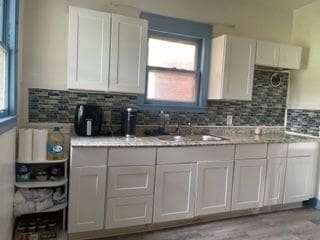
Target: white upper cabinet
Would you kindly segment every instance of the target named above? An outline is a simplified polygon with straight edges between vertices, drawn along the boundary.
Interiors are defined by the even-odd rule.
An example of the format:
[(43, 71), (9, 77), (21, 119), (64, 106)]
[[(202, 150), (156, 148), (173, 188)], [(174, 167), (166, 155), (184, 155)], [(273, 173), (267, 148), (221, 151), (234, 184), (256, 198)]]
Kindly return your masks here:
[(111, 26), (111, 14), (107, 13), (73, 7), (70, 7), (69, 14), (69, 43), (68, 76), (68, 89), (74, 89), (100, 91), (108, 89), (108, 83), (109, 65)]
[(224, 35), (214, 39), (213, 38), (212, 45), (211, 64), (209, 86), (208, 99), (223, 99), (246, 100), (252, 100), (252, 88), (254, 71), (256, 44), (256, 40), (252, 39), (226, 35)]
[(298, 46), (284, 45), (282, 45), (280, 49), (279, 66), (279, 67), (283, 68), (294, 69), (300, 69), (301, 61), (302, 48)]
[(289, 45), (276, 43), (272, 42), (262, 41), (258, 40), (257, 43), (256, 60), (256, 64), (262, 66), (272, 67), (276, 67), (288, 69), (300, 69), (301, 61), (302, 48), (298, 46)]
[(90, 90), (95, 91), (111, 92), (132, 93), (134, 94), (143, 93), (145, 89), (146, 54), (148, 25), (146, 20), (122, 16), (108, 13), (73, 7), (71, 6), (69, 12), (69, 48), (68, 71), (68, 89)]
[(146, 68), (147, 50), (147, 42), (148, 22), (145, 20), (112, 14), (111, 52), (110, 69), (110, 75), (109, 90), (113, 92), (135, 93), (140, 94), (144, 93), (145, 89)]
[(256, 63), (257, 65), (274, 67), (278, 67), (279, 63), (280, 44), (279, 46), (279, 44), (271, 42), (263, 41), (258, 40), (257, 43), (256, 59)]

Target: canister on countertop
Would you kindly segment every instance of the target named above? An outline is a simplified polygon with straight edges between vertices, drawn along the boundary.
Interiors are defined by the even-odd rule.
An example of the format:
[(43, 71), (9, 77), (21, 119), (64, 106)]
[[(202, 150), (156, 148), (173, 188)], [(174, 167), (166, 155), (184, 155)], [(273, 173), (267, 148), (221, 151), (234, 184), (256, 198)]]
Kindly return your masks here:
[(130, 108), (126, 108), (126, 109), (122, 111), (122, 129), (121, 127), (122, 132), (122, 136), (124, 136), (128, 138), (135, 137), (136, 133), (136, 117), (137, 111), (134, 109)]

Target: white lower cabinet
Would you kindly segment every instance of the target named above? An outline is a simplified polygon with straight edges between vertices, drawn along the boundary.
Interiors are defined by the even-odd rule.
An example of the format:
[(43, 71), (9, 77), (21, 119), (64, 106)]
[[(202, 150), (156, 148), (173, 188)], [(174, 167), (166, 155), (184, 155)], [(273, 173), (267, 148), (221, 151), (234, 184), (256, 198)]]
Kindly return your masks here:
[(71, 233), (82, 232), (87, 231), (102, 230), (104, 226), (104, 219), (105, 199), (106, 177), (106, 166), (94, 166), (92, 167), (87, 166), (83, 167), (76, 167), (70, 169), (70, 183), (69, 202), (70, 200), (69, 209), (69, 217), (68, 232)]
[(155, 166), (129, 166), (125, 167), (108, 167), (108, 185), (107, 196), (108, 198), (119, 197), (135, 196), (148, 195), (152, 195), (154, 190), (154, 186)]
[(286, 158), (270, 158), (272, 159), (268, 159), (267, 166), (267, 172), (266, 183), (264, 199), (264, 206), (279, 204), (283, 204), (284, 184), (285, 180), (286, 164)]
[(197, 165), (197, 189), (195, 209), (195, 215), (198, 216), (216, 213), (226, 212), (231, 210), (231, 201), (232, 185), (233, 169), (234, 161), (218, 161), (216, 162), (199, 162)]
[(265, 183), (266, 169), (266, 159), (251, 159), (249, 160), (236, 160), (235, 163), (233, 184), (232, 201), (232, 210), (237, 210), (254, 208), (263, 207), (263, 200)]
[(313, 183), (312, 183), (314, 172), (314, 160), (313, 156), (308, 156), (304, 157), (289, 157), (287, 160), (287, 167), (285, 183), (284, 203), (289, 203), (302, 201), (307, 200), (312, 197), (312, 193)]
[(175, 164), (170, 165), (158, 165), (156, 171), (155, 197), (154, 206), (154, 212), (153, 221), (154, 223), (177, 220), (191, 218), (194, 216), (195, 187), (196, 168), (196, 164)]
[(153, 201), (155, 166), (128, 166), (124, 167), (108, 167), (108, 186), (107, 195), (106, 220), (105, 228), (109, 229), (133, 226), (152, 223)]
[(105, 228), (108, 229), (126, 227), (132, 226), (152, 223), (153, 198), (152, 194), (148, 196), (138, 196), (132, 197), (116, 198), (108, 199), (107, 201), (106, 220), (106, 224)]
[(307, 143), (273, 144), (247, 144), (199, 147), (159, 148), (112, 148), (108, 149), (104, 148), (71, 148), (71, 154), (68, 229), (68, 233), (75, 233), (114, 229), (148, 224), (174, 221), (212, 214), (263, 207), (277, 204), (299, 202), (306, 200), (314, 196), (317, 172), (318, 150), (318, 143)]

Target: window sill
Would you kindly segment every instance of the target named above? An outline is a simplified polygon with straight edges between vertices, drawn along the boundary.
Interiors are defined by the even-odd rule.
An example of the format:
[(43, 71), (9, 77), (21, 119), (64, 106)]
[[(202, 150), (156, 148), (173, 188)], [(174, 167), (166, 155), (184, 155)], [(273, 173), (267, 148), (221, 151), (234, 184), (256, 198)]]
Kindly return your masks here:
[(140, 104), (138, 106), (139, 111), (140, 110), (145, 110), (162, 111), (160, 110), (171, 112), (190, 112), (201, 113), (205, 113), (207, 110), (207, 108), (203, 107), (196, 107), (178, 106), (169, 106), (161, 105), (163, 106), (158, 105)]
[(0, 118), (0, 135), (15, 127), (16, 127), (16, 116), (10, 116), (6, 117)]

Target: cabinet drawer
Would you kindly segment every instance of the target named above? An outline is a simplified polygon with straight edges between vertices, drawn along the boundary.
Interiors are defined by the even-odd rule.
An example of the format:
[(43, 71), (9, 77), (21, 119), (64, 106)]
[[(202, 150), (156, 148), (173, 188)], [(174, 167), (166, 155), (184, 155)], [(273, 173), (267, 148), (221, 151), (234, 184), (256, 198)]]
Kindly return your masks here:
[(143, 165), (155, 165), (156, 153), (156, 149), (154, 148), (110, 148), (109, 152), (109, 156), (108, 165), (111, 166), (124, 166)]
[(155, 166), (132, 166), (128, 167), (108, 167), (108, 191), (107, 198), (130, 196), (134, 196), (145, 195), (153, 194), (154, 186)]
[(236, 148), (235, 159), (255, 159), (266, 158), (267, 154), (267, 144), (244, 144), (240, 145), (236, 145)]
[(316, 155), (318, 150), (318, 143), (314, 142), (310, 142), (306, 143), (290, 143), (288, 146), (288, 157), (303, 156), (307, 156)]
[(71, 150), (71, 167), (93, 166), (106, 166), (107, 164), (107, 149), (105, 148), (85, 148), (87, 147), (78, 148), (72, 147)]
[(268, 147), (268, 158), (275, 158), (282, 157), (286, 157), (287, 155), (288, 144), (269, 144)]
[(106, 221), (105, 228), (108, 229), (116, 228), (133, 226), (137, 225), (148, 224), (152, 222), (153, 195), (148, 196), (144, 196), (123, 198), (115, 198), (107, 200)]
[(222, 146), (198, 147), (182, 147), (158, 148), (157, 160), (157, 164), (162, 165), (160, 164), (183, 163), (193, 163), (201, 161), (215, 161), (234, 160), (234, 145), (224, 145)]

